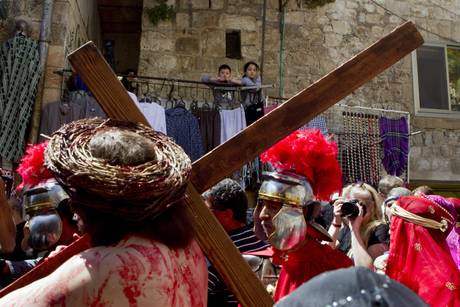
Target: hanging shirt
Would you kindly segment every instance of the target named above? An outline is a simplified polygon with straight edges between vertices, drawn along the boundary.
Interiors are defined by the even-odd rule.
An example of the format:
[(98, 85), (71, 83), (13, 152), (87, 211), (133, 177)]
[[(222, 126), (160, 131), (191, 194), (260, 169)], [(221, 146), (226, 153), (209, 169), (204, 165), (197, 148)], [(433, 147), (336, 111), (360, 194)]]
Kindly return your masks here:
[[(58, 130), (61, 126), (65, 124), (82, 118), (83, 110), (82, 105), (78, 103), (66, 102), (58, 101), (47, 104), (43, 109), (41, 115), (40, 130), (40, 134), (51, 136), (51, 134)], [(46, 138), (40, 135), (39, 138), (39, 142), (42, 142), (46, 140)]]
[(46, 277), (13, 292), (0, 299), (1, 306), (124, 306), (177, 306), (205, 307), (207, 302), (207, 273), (205, 259), (197, 243), (193, 242), (185, 249), (170, 249), (165, 245), (149, 239), (133, 235), (124, 239), (114, 246), (100, 246), (88, 249), (72, 257), (52, 273)]
[(191, 112), (198, 120), (200, 130), (202, 137), (202, 142), (205, 153), (209, 152), (220, 144), (220, 139), (221, 127), (219, 111), (212, 109), (207, 110), (199, 109)]
[(228, 140), (242, 130), (246, 128), (246, 122), (244, 109), (240, 106), (241, 107), (231, 110), (219, 110), (221, 122), (221, 139), (220, 137), (221, 144)]
[(191, 114), (191, 112), (181, 107), (178, 107), (166, 110), (166, 127), (167, 135), (173, 138), (176, 143), (181, 146), (188, 155), (192, 161), (196, 160), (203, 155), (203, 149), (201, 140), (201, 136), (197, 119)]
[(153, 129), (157, 131), (161, 132), (165, 134), (167, 133), (166, 126), (166, 118), (165, 109), (157, 103), (153, 102), (143, 102), (138, 105), (141, 111)]

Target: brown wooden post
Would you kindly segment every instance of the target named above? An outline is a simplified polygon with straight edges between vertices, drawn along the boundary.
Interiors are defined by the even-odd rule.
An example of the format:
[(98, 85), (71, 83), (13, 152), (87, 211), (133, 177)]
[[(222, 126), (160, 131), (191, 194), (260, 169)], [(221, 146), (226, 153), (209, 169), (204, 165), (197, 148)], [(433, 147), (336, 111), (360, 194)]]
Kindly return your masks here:
[[(186, 201), (187, 206), (194, 218), (200, 246), (225, 280), (226, 284), (243, 306), (271, 306), (273, 301), (243, 259), (223, 229), (205, 205), (199, 194), (249, 161), (278, 141), (313, 118), (404, 57), (423, 43), (423, 39), (412, 23), (407, 22), (327, 75), (293, 97), (275, 110), (268, 114), (225, 143), (221, 145), (193, 164), (192, 183), (188, 185)], [(145, 118), (135, 106), (118, 80), (93, 43), (87, 43), (69, 56), (70, 61), (92, 92), (106, 113), (113, 118), (146, 123)], [(1, 295), (5, 295), (2, 290)]]

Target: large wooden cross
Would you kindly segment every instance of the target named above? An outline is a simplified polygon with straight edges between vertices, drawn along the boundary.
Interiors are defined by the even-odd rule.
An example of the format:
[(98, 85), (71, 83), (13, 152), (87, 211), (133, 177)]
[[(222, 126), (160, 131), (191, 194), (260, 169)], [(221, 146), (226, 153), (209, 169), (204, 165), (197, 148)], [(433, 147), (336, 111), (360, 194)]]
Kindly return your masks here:
[[(411, 22), (407, 22), (319, 80), (297, 94), (269, 114), (263, 117), (241, 132), (194, 163), (191, 181), (187, 188), (186, 200), (187, 208), (195, 219), (194, 225), (201, 248), (222, 276), (229, 288), (243, 306), (273, 306), (273, 301), (239, 253), (224, 230), (208, 209), (201, 198), (200, 194), (222, 179), (229, 175), (262, 152), (342, 99), (414, 50), (423, 43), (423, 38)], [(113, 118), (138, 122), (148, 125), (147, 120), (135, 105), (120, 82), (93, 43), (89, 42), (71, 54), (69, 60), (107, 114)], [(31, 275), (22, 282), (0, 292), (0, 296), (35, 279), (38, 275), (45, 276), (79, 249), (74, 247), (71, 252), (63, 253), (59, 259), (41, 268), (37, 267), (35, 276)]]

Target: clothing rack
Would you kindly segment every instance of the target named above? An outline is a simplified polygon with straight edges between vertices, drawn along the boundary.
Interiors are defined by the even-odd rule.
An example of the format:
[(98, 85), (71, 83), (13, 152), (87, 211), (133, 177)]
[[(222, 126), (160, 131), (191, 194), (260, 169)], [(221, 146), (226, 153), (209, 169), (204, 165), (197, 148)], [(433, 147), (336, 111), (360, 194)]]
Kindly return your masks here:
[(215, 90), (234, 91), (238, 98), (237, 101), (241, 100), (241, 92), (260, 89), (273, 88), (273, 85), (269, 84), (258, 86), (241, 86), (237, 84), (227, 85), (223, 86), (223, 85), (192, 80), (143, 76), (118, 75), (121, 78), (125, 77), (130, 79), (129, 81), (134, 89), (134, 92), (140, 99), (152, 95), (157, 97), (171, 100), (174, 98), (183, 100), (213, 103), (213, 91)]
[[(398, 133), (408, 143), (410, 136), (419, 132), (410, 133), (410, 113), (405, 111), (359, 106), (352, 106), (344, 104), (336, 104), (321, 114), (305, 126), (320, 128), (323, 131), (324, 126), (318, 127), (322, 120), (327, 129), (326, 133), (330, 134), (338, 144), (338, 158), (344, 174), (344, 184), (356, 181), (366, 181), (375, 186), (378, 184), (378, 179), (386, 173), (383, 163), (384, 155), (388, 151), (383, 147), (385, 139), (381, 139), (380, 130), (381, 121), (396, 121), (401, 120), (407, 123), (407, 132)], [(283, 104), (288, 98), (280, 97), (267, 96), (266, 106)], [(409, 146), (407, 152), (407, 164), (403, 172), (400, 177), (409, 183), (410, 173)], [(398, 135), (397, 131), (391, 136)], [(376, 161), (380, 161), (378, 167)]]

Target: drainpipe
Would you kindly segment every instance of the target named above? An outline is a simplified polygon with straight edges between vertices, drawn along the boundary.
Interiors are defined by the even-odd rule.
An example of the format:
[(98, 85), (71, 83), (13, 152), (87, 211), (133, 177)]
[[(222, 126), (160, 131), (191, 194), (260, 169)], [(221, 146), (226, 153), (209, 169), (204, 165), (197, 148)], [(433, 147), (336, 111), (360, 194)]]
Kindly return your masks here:
[(264, 63), (265, 43), (266, 23), (266, 16), (267, 4), (267, 0), (264, 0), (263, 3), (262, 22), (262, 35), (261, 50), (260, 69), (260, 74), (262, 81), (263, 79), (263, 73)]
[(38, 136), (40, 122), (42, 99), (43, 101), (44, 82), (46, 71), (46, 66), (48, 54), (49, 45), (50, 41), (51, 25), (51, 21), (54, 3), (54, 0), (43, 0), (43, 7), (42, 18), (40, 28), (39, 48), (40, 64), (40, 74), (41, 74), (32, 115), (31, 124), (31, 129), (29, 134), (28, 143), (36, 143)]
[(286, 6), (287, 0), (286, 3), (281, 7), (280, 18), (280, 43), (279, 64), (279, 97), (284, 97), (284, 55), (285, 33), (285, 18)]

